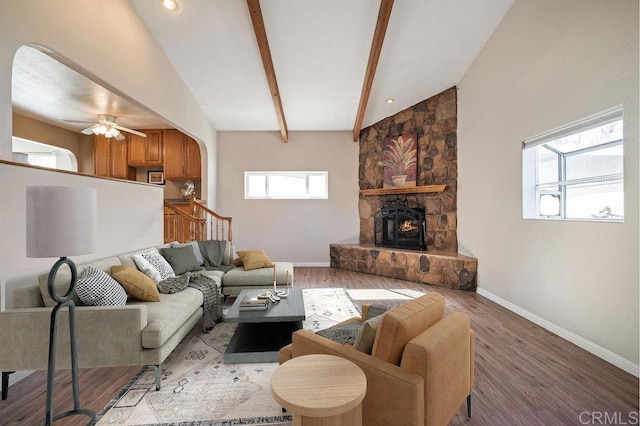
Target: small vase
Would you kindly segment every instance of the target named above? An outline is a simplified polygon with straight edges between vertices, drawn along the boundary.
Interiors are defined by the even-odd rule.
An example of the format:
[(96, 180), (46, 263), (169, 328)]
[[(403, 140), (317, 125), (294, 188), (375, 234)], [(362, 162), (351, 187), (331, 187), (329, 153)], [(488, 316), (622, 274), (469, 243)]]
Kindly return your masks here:
[(404, 185), (406, 181), (407, 175), (396, 175), (391, 177), (391, 182), (394, 187), (400, 187)]

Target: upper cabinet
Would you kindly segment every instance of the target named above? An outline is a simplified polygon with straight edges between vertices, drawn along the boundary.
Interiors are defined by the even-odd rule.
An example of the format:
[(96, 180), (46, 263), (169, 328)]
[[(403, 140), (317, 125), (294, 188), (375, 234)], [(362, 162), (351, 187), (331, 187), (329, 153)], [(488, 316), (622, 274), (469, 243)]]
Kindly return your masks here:
[(180, 132), (176, 130), (164, 130), (164, 175), (165, 179), (174, 180), (201, 179), (201, 158), (200, 149), (196, 141)]
[(129, 167), (127, 159), (128, 152), (126, 139), (119, 141), (114, 138), (108, 139), (101, 135), (94, 135), (94, 175), (123, 179), (131, 179), (135, 180), (135, 168)]
[(146, 138), (131, 133), (127, 134), (128, 142), (128, 161), (130, 166), (146, 166), (163, 165), (162, 145), (162, 130), (142, 130), (147, 136)]
[(94, 136), (94, 175), (125, 179), (136, 180), (136, 167), (152, 167), (164, 170), (164, 179), (169, 180), (201, 180), (201, 158), (200, 147), (196, 141), (176, 129), (166, 129), (164, 130), (143, 130), (147, 137), (142, 137), (127, 132), (125, 140), (118, 141), (114, 138), (107, 139), (103, 136)]
[(186, 146), (186, 179), (194, 179), (198, 180), (201, 179), (201, 159), (200, 148), (198, 144), (193, 138), (187, 137)]

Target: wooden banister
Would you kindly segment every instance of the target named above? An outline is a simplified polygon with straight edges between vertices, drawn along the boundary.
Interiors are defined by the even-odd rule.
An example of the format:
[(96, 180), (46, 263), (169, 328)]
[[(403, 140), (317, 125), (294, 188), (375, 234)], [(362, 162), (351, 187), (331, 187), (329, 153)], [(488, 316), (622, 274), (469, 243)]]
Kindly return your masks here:
[(226, 239), (232, 243), (232, 218), (228, 217), (222, 216), (196, 201), (195, 197), (192, 195), (189, 200), (189, 207), (188, 212), (169, 202), (164, 202), (165, 211), (164, 216), (164, 241), (167, 242), (177, 241), (181, 242), (207, 240), (222, 240)]

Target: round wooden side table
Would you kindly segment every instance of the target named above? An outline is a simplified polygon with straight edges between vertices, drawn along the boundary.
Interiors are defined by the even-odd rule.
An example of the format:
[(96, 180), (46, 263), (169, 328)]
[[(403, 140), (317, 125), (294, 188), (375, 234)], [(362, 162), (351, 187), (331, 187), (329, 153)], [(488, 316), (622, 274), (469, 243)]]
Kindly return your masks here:
[(362, 426), (362, 401), (366, 393), (366, 378), (363, 371), (354, 363), (346, 359), (331, 355), (316, 354), (296, 357), (280, 365), (273, 374), (271, 381), (272, 393), (276, 401), (293, 414), (293, 426), (316, 426), (351, 425)]

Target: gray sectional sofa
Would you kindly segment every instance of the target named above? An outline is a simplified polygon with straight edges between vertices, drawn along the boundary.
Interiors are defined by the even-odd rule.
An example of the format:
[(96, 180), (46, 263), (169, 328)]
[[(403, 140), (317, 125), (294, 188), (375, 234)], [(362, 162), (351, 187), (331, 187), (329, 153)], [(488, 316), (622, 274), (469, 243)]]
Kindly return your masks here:
[[(160, 389), (160, 365), (177, 345), (199, 321), (203, 314), (203, 294), (198, 290), (190, 287), (180, 292), (172, 294), (160, 294), (160, 302), (145, 302), (129, 299), (125, 306), (83, 306), (76, 295), (76, 329), (79, 367), (128, 366), (154, 366), (156, 370), (156, 388)], [(47, 273), (39, 276), (39, 283), (16, 289), (14, 293), (14, 308), (0, 313), (0, 370), (5, 377), (7, 372), (30, 370), (43, 370), (47, 368), (50, 314), (54, 305), (47, 292)], [(273, 268), (267, 268), (245, 271), (242, 265), (227, 271), (206, 271), (196, 272), (212, 277), (225, 295), (238, 295), (241, 290), (247, 288), (266, 289), (273, 288)], [(123, 265), (136, 267), (132, 255), (150, 251), (146, 249), (77, 265), (79, 278), (89, 264), (110, 274), (112, 265)], [(57, 368), (70, 368), (69, 338), (66, 314), (62, 314), (58, 325)], [(275, 262), (278, 285), (284, 285), (288, 270), (289, 282), (293, 284), (293, 264), (286, 262)], [(70, 277), (69, 269), (61, 269), (56, 276), (56, 286), (67, 287)], [(231, 256), (225, 256), (224, 262), (231, 263)], [(155, 247), (159, 249), (169, 245)]]

